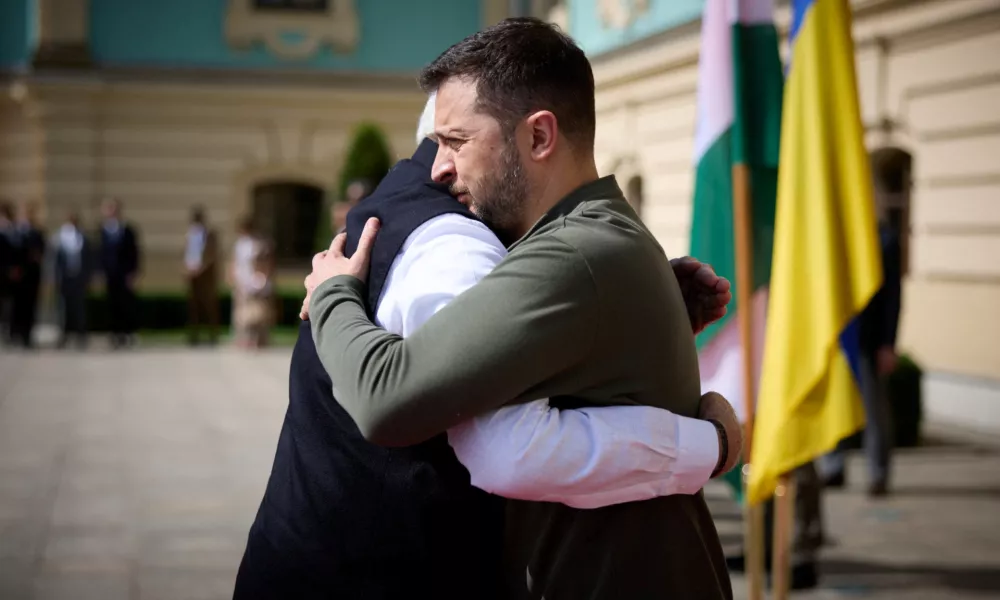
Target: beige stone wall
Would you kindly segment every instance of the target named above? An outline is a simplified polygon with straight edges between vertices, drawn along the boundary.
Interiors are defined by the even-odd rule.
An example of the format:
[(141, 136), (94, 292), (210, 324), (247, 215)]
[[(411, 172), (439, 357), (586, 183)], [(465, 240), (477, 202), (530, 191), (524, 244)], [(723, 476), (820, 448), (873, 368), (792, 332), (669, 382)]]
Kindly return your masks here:
[[(295, 181), (327, 188), (336, 182), (350, 131), (361, 119), (381, 123), (397, 156), (407, 156), (413, 151), (416, 122), (425, 98), (410, 77), (339, 75), (335, 74), (194, 72), (164, 73), (159, 70), (119, 72), (82, 71), (66, 72), (63, 66), (87, 66), (88, 0), (77, 0), (69, 10), (56, 0), (39, 0), (38, 64), (57, 70), (55, 75), (8, 76), (0, 84), (0, 197), (39, 202), (49, 230), (56, 228), (70, 208), (81, 209), (87, 225), (96, 228), (101, 197), (120, 196), (126, 207), (126, 217), (140, 228), (145, 256), (141, 286), (146, 289), (176, 289), (182, 286), (179, 264), (189, 206), (201, 203), (229, 246), (234, 220), (248, 209), (253, 186), (271, 180)], [(507, 0), (480, 0), (483, 27), (507, 17), (511, 5)], [(297, 285), (303, 274), (294, 270), (279, 272), (279, 279)]]
[[(980, 380), (986, 388), (1000, 383), (1000, 352), (995, 350), (1000, 333), (1000, 170), (1000, 4), (995, 0), (944, 0), (921, 2), (897, 2), (890, 0), (854, 0), (857, 65), (862, 109), (870, 149), (895, 145), (913, 154), (912, 238), (900, 344), (930, 370)], [(644, 218), (671, 256), (687, 253), (693, 180), (692, 161), (699, 26), (690, 25), (594, 60), (597, 85), (599, 167), (625, 180), (638, 172), (645, 180)], [(787, 30), (787, 6), (776, 14), (779, 30)], [(1000, 425), (1000, 408), (988, 417)], [(995, 395), (1000, 404), (1000, 386)]]
[(34, 114), (30, 109), (26, 85), (10, 85), (0, 97), (0, 198), (12, 202), (40, 202), (44, 197), (42, 180), (44, 167), (41, 149), (43, 139)]
[[(71, 206), (83, 209), (87, 225), (97, 226), (99, 201), (113, 195), (124, 201), (126, 217), (139, 227), (146, 259), (142, 286), (147, 289), (177, 288), (182, 285), (179, 270), (189, 206), (203, 204), (228, 248), (235, 219), (249, 209), (253, 186), (268, 180), (292, 180), (328, 188), (336, 181), (351, 130), (361, 120), (372, 120), (384, 127), (392, 150), (400, 156), (411, 153), (415, 144), (413, 136), (424, 96), (409, 82), (369, 89), (331, 85), (256, 85), (249, 81), (221, 84), (208, 80), (192, 82), (140, 81), (103, 82), (84, 77), (71, 80), (31, 80), (28, 107), (35, 115), (35, 128), (43, 133), (41, 144), (30, 145), (30, 127), (9, 110), (3, 111), (3, 153), (0, 158), (4, 187), (13, 196), (37, 195), (46, 203), (49, 229), (53, 229)], [(32, 164), (40, 175), (34, 179), (25, 176)]]

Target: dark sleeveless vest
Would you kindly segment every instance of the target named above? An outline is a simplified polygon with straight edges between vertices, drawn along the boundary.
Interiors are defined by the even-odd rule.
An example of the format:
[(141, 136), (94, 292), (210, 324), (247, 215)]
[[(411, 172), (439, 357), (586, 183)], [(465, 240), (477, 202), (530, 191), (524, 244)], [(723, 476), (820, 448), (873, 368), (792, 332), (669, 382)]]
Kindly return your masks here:
[[(383, 448), (367, 442), (333, 396), (331, 380), (317, 357), (309, 323), (302, 323), (291, 361), (289, 402), (267, 488), (251, 531), (237, 581), (235, 598), (335, 598), (377, 600), (423, 598), (467, 600), (498, 598), (503, 544), (503, 501), (471, 486), (468, 472), (458, 461), (444, 434), (418, 445), (405, 448)], [(378, 216), (382, 225), (374, 246), (370, 264), (368, 310), (373, 316), (392, 262), (409, 234), (428, 220), (449, 212), (475, 218), (441, 186), (430, 182), (430, 169), (438, 146), (427, 139), (410, 159), (397, 163), (373, 194), (349, 212), (347, 221), (348, 255), (353, 253), (366, 220)]]

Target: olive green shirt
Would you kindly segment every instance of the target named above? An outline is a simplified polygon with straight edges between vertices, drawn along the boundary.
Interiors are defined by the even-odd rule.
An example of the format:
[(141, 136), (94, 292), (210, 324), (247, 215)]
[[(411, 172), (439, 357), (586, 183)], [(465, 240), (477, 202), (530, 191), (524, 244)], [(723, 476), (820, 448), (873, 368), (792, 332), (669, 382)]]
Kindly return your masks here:
[[(509, 254), (488, 276), (444, 307), (406, 340), (373, 325), (365, 310), (364, 284), (351, 276), (332, 277), (314, 290), (309, 312), (317, 351), (334, 384), (336, 398), (370, 441), (389, 446), (419, 443), (469, 418), (505, 404), (549, 397), (555, 406), (634, 404), (662, 407), (682, 416), (695, 417), (701, 392), (694, 338), (681, 293), (666, 255), (625, 200), (613, 176), (581, 186), (549, 211), (526, 235), (509, 248)], [(666, 497), (590, 510), (573, 509), (559, 504), (510, 501), (508, 511), (506, 562), (510, 598), (653, 598), (728, 598), (732, 593), (718, 537), (701, 493)]]

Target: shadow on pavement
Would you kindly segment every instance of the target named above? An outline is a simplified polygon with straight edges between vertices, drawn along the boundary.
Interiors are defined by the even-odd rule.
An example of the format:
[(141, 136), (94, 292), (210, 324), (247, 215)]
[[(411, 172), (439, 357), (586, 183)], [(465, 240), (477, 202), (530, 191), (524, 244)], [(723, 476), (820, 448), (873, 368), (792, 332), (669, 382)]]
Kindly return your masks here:
[(859, 561), (848, 559), (821, 560), (822, 587), (836, 589), (878, 588), (898, 590), (915, 589), (944, 589), (973, 592), (1000, 592), (1000, 568), (990, 567), (946, 567), (934, 565), (909, 565), (903, 566), (867, 561)]
[(969, 499), (974, 498), (1000, 498), (1000, 487), (958, 486), (905, 485), (892, 489), (892, 496), (899, 497), (927, 497)]

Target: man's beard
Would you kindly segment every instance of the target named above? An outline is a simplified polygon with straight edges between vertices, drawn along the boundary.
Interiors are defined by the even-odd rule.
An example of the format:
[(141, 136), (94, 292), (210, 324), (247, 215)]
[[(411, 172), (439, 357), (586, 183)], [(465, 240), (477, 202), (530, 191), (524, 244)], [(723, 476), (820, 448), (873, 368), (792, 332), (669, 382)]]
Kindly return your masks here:
[[(508, 140), (501, 152), (496, 168), (484, 176), (475, 186), (475, 191), (470, 187), (467, 192), (471, 198), (470, 210), (503, 239), (507, 233), (515, 229), (521, 220), (522, 214), (528, 195), (528, 184), (516, 145)], [(452, 194), (456, 193), (456, 188), (452, 187)]]

